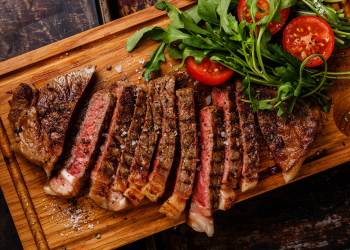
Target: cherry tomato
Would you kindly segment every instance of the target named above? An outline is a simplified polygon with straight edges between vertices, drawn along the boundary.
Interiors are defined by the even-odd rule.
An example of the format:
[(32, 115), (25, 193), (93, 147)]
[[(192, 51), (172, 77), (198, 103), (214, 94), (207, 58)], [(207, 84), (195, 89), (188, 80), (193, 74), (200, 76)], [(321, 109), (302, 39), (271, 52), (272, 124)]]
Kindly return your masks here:
[(204, 58), (200, 64), (197, 64), (194, 58), (189, 56), (186, 60), (186, 67), (189, 74), (195, 79), (204, 84), (214, 86), (219, 85), (226, 82), (229, 78), (230, 79), (234, 72), (226, 67), (218, 63), (212, 61), (207, 58)]
[[(312, 54), (321, 54), (327, 60), (331, 55), (334, 49), (335, 40), (333, 31), (329, 24), (323, 19), (319, 17), (313, 16), (300, 16), (295, 18), (288, 24), (284, 30), (283, 35), (283, 48), (292, 55), (302, 61), (308, 56)], [(306, 66), (309, 67), (315, 67), (320, 65), (324, 62), (318, 57), (310, 59)]]
[[(273, 34), (277, 33), (278, 31), (282, 29), (288, 18), (290, 11), (289, 7), (280, 11), (279, 16), (280, 20), (271, 22), (268, 26), (268, 30)], [(251, 23), (252, 23), (252, 19), (250, 15), (249, 10), (246, 3), (246, 0), (239, 0), (239, 2), (237, 6), (237, 12), (239, 21), (245, 20)], [(257, 5), (258, 9), (262, 10), (257, 12), (255, 16), (255, 21), (260, 21), (263, 17), (268, 15), (269, 11), (269, 0), (258, 0)]]

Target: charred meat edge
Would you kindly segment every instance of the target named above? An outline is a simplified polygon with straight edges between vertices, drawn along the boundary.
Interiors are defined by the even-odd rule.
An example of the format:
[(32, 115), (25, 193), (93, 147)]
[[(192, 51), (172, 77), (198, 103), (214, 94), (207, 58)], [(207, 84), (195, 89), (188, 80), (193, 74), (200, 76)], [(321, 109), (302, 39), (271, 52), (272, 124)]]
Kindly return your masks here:
[(130, 174), (128, 179), (129, 185), (128, 189), (123, 193), (133, 205), (136, 206), (140, 204), (144, 197), (144, 195), (141, 191), (143, 187), (147, 184), (151, 162), (161, 131), (162, 107), (160, 97), (163, 87), (168, 79), (168, 77), (163, 77), (150, 81), (149, 95), (147, 102), (147, 110), (145, 122), (138, 144), (135, 150), (135, 154), (131, 168)]
[(91, 99), (84, 118), (77, 136), (72, 147), (70, 157), (65, 161), (63, 166), (57, 175), (50, 179), (48, 184), (44, 188), (45, 192), (49, 194), (67, 197), (74, 197), (78, 195), (84, 183), (86, 178), (89, 173), (89, 169), (93, 164), (99, 149), (98, 146), (102, 139), (102, 134), (109, 124), (109, 123), (115, 102), (113, 97), (109, 91), (103, 90), (94, 94)]
[(89, 197), (96, 202), (99, 206), (108, 209), (108, 195), (110, 186), (112, 182), (112, 177), (116, 172), (122, 149), (119, 147), (124, 144), (132, 119), (134, 111), (136, 99), (136, 86), (128, 86), (123, 82), (119, 82), (118, 84), (112, 87), (112, 92), (115, 96), (117, 100), (117, 103), (114, 110), (112, 120), (108, 132), (107, 137), (97, 162), (91, 174), (91, 184), (89, 192)]
[(250, 104), (243, 101), (245, 98), (243, 91), (243, 87), (241, 81), (236, 81), (236, 102), (239, 119), (241, 134), (241, 140), (243, 153), (242, 160), (242, 172), (241, 187), (241, 191), (244, 192), (253, 188), (257, 185), (258, 181), (258, 176), (260, 164), (259, 152), (258, 135), (254, 114)]
[(159, 211), (169, 217), (178, 218), (184, 210), (186, 205), (186, 201), (191, 197), (195, 175), (198, 155), (197, 134), (195, 111), (194, 94), (193, 88), (185, 88), (185, 89), (176, 90), (178, 112), (181, 154), (180, 164), (177, 170), (177, 173), (175, 185), (172, 195), (162, 206)]
[(86, 94), (88, 88), (91, 84), (91, 79), (95, 71), (95, 66), (87, 66), (82, 68), (57, 77), (38, 90), (32, 85), (22, 83), (14, 90), (10, 106), (11, 106), (8, 118), (11, 126), (15, 133), (16, 145), (15, 143), (14, 150), (22, 155), (28, 160), (44, 169), (49, 178), (56, 164), (63, 152), (63, 148), (66, 141), (66, 135), (75, 114), (81, 105), (81, 101)]
[(130, 169), (134, 156), (135, 151), (140, 135), (142, 131), (142, 127), (145, 121), (146, 110), (147, 108), (146, 102), (147, 98), (147, 92), (142, 88), (138, 87), (137, 92), (136, 104), (133, 115), (132, 121), (129, 128), (127, 138), (124, 142), (123, 150), (120, 159), (115, 175), (114, 179), (109, 191), (109, 195), (108, 199), (109, 205), (108, 204), (109, 209), (115, 211), (119, 211), (129, 206), (126, 198), (123, 194), (126, 190), (128, 186), (128, 178), (130, 173)]
[[(286, 118), (278, 117), (275, 110), (258, 110), (257, 115), (262, 134), (276, 162), (282, 169), (284, 179), (286, 183), (295, 178), (305, 158), (308, 149), (314, 140), (319, 128), (320, 118), (320, 111), (318, 108), (306, 103), (302, 106), (296, 104), (293, 114)], [(260, 98), (271, 98), (274, 94), (273, 89), (263, 88), (259, 88), (257, 91)]]
[(212, 216), (214, 211), (219, 207), (219, 197), (224, 167), (224, 141), (221, 135), (224, 121), (223, 120), (223, 111), (212, 106), (204, 107), (200, 112), (201, 149), (201, 166), (196, 180), (189, 213), (187, 224), (196, 231), (201, 232), (205, 232), (209, 237), (214, 235), (214, 225)]
[(175, 109), (175, 76), (169, 76), (168, 80), (167, 80), (163, 91), (161, 95), (161, 100), (163, 112), (162, 125), (162, 133), (160, 141), (156, 152), (156, 156), (153, 165), (153, 170), (149, 176), (148, 183), (143, 187), (142, 192), (149, 200), (154, 201), (158, 200), (158, 198), (162, 196), (165, 190), (167, 180), (173, 163), (175, 152), (176, 141), (177, 135), (177, 129)]
[(240, 137), (240, 131), (238, 114), (236, 108), (235, 99), (233, 89), (227, 85), (222, 88), (214, 88), (212, 92), (212, 99), (213, 105), (217, 107), (223, 109), (224, 115), (224, 122), (225, 132), (223, 135), (225, 138), (225, 154), (224, 171), (220, 193), (219, 210), (225, 210), (231, 208), (236, 198), (236, 191), (235, 191), (238, 187), (239, 182), (239, 178), (241, 173), (242, 164), (241, 160)]

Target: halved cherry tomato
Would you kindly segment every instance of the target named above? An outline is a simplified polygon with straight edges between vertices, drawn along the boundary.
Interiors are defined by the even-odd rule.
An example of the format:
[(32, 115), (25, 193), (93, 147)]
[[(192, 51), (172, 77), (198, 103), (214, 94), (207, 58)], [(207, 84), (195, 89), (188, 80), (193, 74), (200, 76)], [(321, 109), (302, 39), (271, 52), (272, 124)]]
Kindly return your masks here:
[(195, 79), (204, 84), (214, 86), (219, 85), (225, 82), (229, 79), (230, 79), (234, 72), (226, 67), (218, 63), (214, 62), (207, 58), (204, 58), (200, 64), (197, 64), (194, 58), (189, 56), (186, 60), (186, 64), (188, 73)]
[[(277, 33), (283, 27), (287, 20), (290, 12), (290, 8), (287, 8), (280, 11), (279, 16), (280, 20), (271, 22), (268, 26), (268, 30), (273, 34)], [(250, 15), (249, 9), (247, 7), (246, 0), (239, 0), (239, 2), (237, 6), (237, 12), (239, 21), (245, 20), (251, 23), (252, 23), (252, 19)], [(255, 17), (255, 21), (260, 21), (263, 17), (268, 15), (269, 11), (269, 0), (258, 0), (257, 5), (258, 9), (261, 10), (256, 13)]]
[[(283, 48), (288, 52), (297, 58), (302, 61), (308, 56), (312, 54), (321, 54), (327, 60), (331, 55), (334, 49), (335, 40), (333, 31), (329, 24), (323, 19), (319, 17), (313, 16), (300, 16), (295, 18), (288, 24), (284, 30), (283, 35)], [(318, 57), (310, 59), (306, 66), (309, 67), (313, 67), (321, 65), (324, 62)]]

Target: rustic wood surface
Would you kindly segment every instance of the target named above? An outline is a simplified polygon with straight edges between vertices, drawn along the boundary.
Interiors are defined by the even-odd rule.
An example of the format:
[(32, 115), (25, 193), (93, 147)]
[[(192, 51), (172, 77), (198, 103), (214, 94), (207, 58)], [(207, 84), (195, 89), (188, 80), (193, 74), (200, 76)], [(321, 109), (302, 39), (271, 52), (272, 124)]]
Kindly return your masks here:
[(29, 0), (2, 0), (0, 3), (0, 61), (43, 46), (53, 42), (67, 37), (98, 25), (98, 19), (94, 0), (39, 0), (35, 1)]
[[(46, 180), (43, 171), (25, 161), (22, 157), (18, 156), (11, 161), (1, 161), (0, 172), (1, 176), (8, 176), (11, 171), (20, 171), (23, 175), (24, 183), (28, 189), (29, 197), (25, 191), (19, 190), (17, 182), (21, 182), (21, 176), (12, 175), (12, 178), (1, 178), (0, 183), (12, 214), (21, 239), (24, 246), (29, 249), (34, 240), (30, 238), (31, 230), (21, 230), (24, 219), (14, 213), (22, 207), (18, 197), (30, 200), (33, 205), (33, 211), (26, 211), (26, 215), (36, 213), (41, 226), (35, 228), (29, 225), (34, 235), (39, 234), (35, 240), (37, 245), (43, 237), (50, 248), (63, 247), (79, 249), (96, 248), (110, 248), (123, 245), (171, 227), (183, 222), (184, 217), (175, 221), (168, 219), (157, 212), (159, 205), (155, 204), (148, 204), (138, 209), (119, 213), (112, 213), (98, 208), (89, 200), (83, 197), (74, 202), (64, 200), (48, 196), (43, 193), (42, 188)], [(152, 41), (146, 42), (132, 54), (128, 54), (124, 48), (127, 37), (142, 26), (158, 24), (164, 26), (168, 22), (164, 14), (151, 8), (85, 32), (59, 42), (0, 63), (0, 116), (5, 128), (5, 133), (9, 136), (10, 144), (13, 143), (13, 136), (7, 120), (7, 115), (9, 108), (7, 103), (10, 97), (7, 93), (21, 82), (31, 83), (37, 86), (41, 86), (49, 79), (73, 69), (89, 64), (97, 64), (97, 77), (98, 85), (102, 86), (126, 76), (132, 81), (139, 82), (137, 70), (141, 68), (140, 61), (148, 57), (155, 45)], [(299, 179), (330, 168), (350, 160), (350, 139), (340, 132), (333, 121), (333, 110), (325, 118), (324, 127), (309, 153), (310, 158), (300, 172)], [(280, 173), (264, 178), (255, 190), (239, 195), (239, 202), (256, 195), (284, 185), (283, 180)], [(11, 153), (5, 149), (9, 147), (3, 139), (2, 149), (5, 159), (11, 159)], [(178, 0), (173, 2), (180, 7), (191, 5), (188, 1)], [(119, 73), (114, 70), (115, 65), (122, 66), (123, 72)], [(32, 209), (30, 205), (23, 210)], [(112, 65), (112, 70), (107, 69)]]

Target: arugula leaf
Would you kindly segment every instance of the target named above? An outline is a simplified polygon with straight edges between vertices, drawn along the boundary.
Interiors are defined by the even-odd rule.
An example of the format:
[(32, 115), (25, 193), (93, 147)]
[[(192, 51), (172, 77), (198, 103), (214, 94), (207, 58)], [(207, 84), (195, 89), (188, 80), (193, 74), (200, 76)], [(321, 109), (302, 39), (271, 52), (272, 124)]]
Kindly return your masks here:
[(167, 50), (170, 56), (174, 59), (182, 59), (182, 52), (179, 48), (169, 45), (167, 46)]
[(237, 32), (238, 24), (235, 18), (230, 14), (228, 14), (228, 10), (230, 6), (230, 0), (221, 0), (217, 8), (217, 12), (220, 17), (220, 24), (226, 34), (233, 35), (235, 30)]
[(181, 17), (180, 18), (181, 13), (177, 8), (170, 4), (164, 1), (161, 1), (156, 3), (155, 7), (160, 10), (167, 11), (168, 13), (169, 18), (172, 20), (172, 26), (174, 26), (176, 28), (182, 28), (184, 27), (184, 23), (182, 22)]
[(191, 17), (193, 21), (197, 24), (202, 20), (198, 13), (198, 5), (195, 5), (195, 6), (185, 11), (184, 14), (186, 14), (190, 17)]
[(164, 34), (164, 30), (162, 28), (158, 27), (150, 26), (152, 27), (146, 27), (136, 32), (130, 37), (129, 38), (126, 45), (127, 51), (130, 52), (135, 48), (142, 38), (149, 37), (153, 39), (154, 40), (160, 40), (163, 34)]
[(144, 68), (146, 68), (145, 72), (144, 73), (145, 80), (147, 81), (151, 80), (151, 73), (154, 72), (158, 71), (160, 67), (160, 63), (163, 62), (165, 62), (165, 58), (164, 53), (165, 44), (163, 41), (154, 52), (151, 57), (149, 61), (145, 63)]
[(181, 65), (184, 65), (186, 58), (191, 56), (194, 57), (195, 60), (198, 65), (209, 52), (208, 50), (199, 50), (188, 47), (187, 47), (183, 50), (182, 59)]
[(181, 16), (181, 20), (182, 20), (184, 24), (184, 28), (189, 31), (192, 32), (199, 34), (205, 35), (208, 34), (208, 31), (204, 29), (197, 25), (187, 13), (183, 13)]
[(210, 23), (215, 24), (219, 24), (219, 22), (216, 11), (220, 0), (198, 0), (198, 14), (201, 18), (202, 19)]
[(180, 40), (186, 39), (191, 37), (190, 35), (183, 32), (175, 27), (171, 24), (170, 24), (163, 35), (162, 39), (165, 43), (169, 44), (175, 41)]

